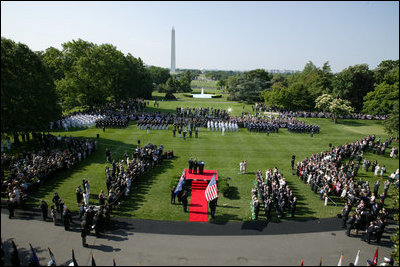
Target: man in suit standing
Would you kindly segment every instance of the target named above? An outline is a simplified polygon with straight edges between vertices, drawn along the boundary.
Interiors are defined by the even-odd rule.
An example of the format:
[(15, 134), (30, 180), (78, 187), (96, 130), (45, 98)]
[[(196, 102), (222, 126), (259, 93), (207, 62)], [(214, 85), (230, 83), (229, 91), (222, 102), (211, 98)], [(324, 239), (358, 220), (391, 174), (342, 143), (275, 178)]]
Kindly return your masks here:
[(193, 163), (193, 173), (196, 174), (197, 174), (198, 163), (196, 158)]
[(182, 194), (181, 199), (183, 207), (184, 212), (186, 213), (187, 211), (188, 198), (188, 194), (186, 190), (184, 190)]
[(193, 172), (193, 160), (194, 159), (190, 158), (189, 163), (189, 173), (192, 174)]
[(212, 219), (216, 218), (215, 217), (215, 213), (217, 204), (217, 198), (214, 199), (209, 202), (209, 203), (211, 214)]

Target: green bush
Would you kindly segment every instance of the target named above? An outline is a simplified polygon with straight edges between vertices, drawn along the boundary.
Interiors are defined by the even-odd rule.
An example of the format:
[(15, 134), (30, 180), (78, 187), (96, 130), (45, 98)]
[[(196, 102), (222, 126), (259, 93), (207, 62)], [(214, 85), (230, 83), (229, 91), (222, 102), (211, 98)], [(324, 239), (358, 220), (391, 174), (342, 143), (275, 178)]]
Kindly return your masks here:
[(183, 96), (188, 97), (193, 97), (193, 95), (192, 94), (188, 94), (184, 93)]
[(218, 95), (213, 95), (212, 98), (221, 98), (223, 96), (220, 94)]

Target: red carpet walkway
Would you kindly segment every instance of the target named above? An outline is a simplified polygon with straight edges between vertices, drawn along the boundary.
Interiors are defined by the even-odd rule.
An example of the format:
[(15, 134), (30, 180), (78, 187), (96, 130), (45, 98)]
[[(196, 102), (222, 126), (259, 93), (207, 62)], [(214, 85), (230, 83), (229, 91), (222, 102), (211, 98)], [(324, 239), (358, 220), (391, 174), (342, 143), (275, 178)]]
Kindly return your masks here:
[(197, 181), (193, 180), (192, 183), (191, 201), (190, 206), (189, 221), (194, 222), (208, 222), (208, 202), (206, 201), (205, 194), (205, 190), (207, 186), (207, 181)]

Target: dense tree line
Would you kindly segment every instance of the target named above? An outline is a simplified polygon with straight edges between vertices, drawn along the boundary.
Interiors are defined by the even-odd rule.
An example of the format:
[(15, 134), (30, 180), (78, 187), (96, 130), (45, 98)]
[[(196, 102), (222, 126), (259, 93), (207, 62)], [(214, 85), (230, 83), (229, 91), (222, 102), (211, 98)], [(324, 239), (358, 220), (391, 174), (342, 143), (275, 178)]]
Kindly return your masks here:
[(114, 46), (110, 44), (103, 44), (99, 45), (80, 39), (64, 43), (61, 50), (51, 47), (43, 51), (33, 52), (27, 45), (15, 42), (2, 36), (1, 43), (1, 115), (2, 133), (14, 134), (17, 141), (17, 134), (44, 130), (48, 129), (50, 121), (54, 121), (60, 118), (62, 110), (66, 110), (79, 106), (92, 106), (104, 104), (108, 101), (118, 102), (130, 98), (150, 98), (154, 87), (158, 84), (165, 83), (170, 77), (168, 69), (153, 67), (146, 68), (142, 60), (134, 57), (130, 54), (125, 55)]
[[(99, 45), (79, 39), (64, 43), (63, 42), (61, 51), (53, 47), (48, 48), (41, 56), (44, 64), (50, 71), (54, 80), (55, 86), (61, 105), (65, 108), (72, 108), (76, 106), (91, 106), (104, 104), (108, 101), (114, 101), (118, 102), (124, 99), (137, 97), (150, 98), (153, 87), (153, 81), (151, 77), (151, 72), (144, 65), (143, 61), (139, 58), (133, 57), (129, 52), (126, 56), (114, 46), (110, 44), (103, 44)], [(154, 76), (154, 79), (157, 83), (162, 77)]]
[(58, 102), (52, 75), (44, 65), (39, 55), (30, 50), (25, 44), (15, 42), (9, 39), (2, 37), (1, 42), (1, 133), (13, 134), (16, 142), (18, 142), (18, 134), (27, 133), (48, 127), (48, 122), (57, 119), (61, 113), (61, 108)]

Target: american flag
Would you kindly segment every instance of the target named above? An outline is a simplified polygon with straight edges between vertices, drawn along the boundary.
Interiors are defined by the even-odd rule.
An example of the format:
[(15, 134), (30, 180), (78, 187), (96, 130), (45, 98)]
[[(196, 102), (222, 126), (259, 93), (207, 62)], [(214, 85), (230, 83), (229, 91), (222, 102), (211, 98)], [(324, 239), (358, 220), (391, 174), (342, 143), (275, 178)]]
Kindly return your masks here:
[(186, 171), (184, 170), (177, 186), (174, 192), (175, 194), (179, 194), (177, 193), (182, 190), (182, 188), (186, 181)]
[(214, 174), (213, 176), (205, 191), (205, 196), (207, 201), (210, 201), (218, 197), (217, 188), (216, 179)]

